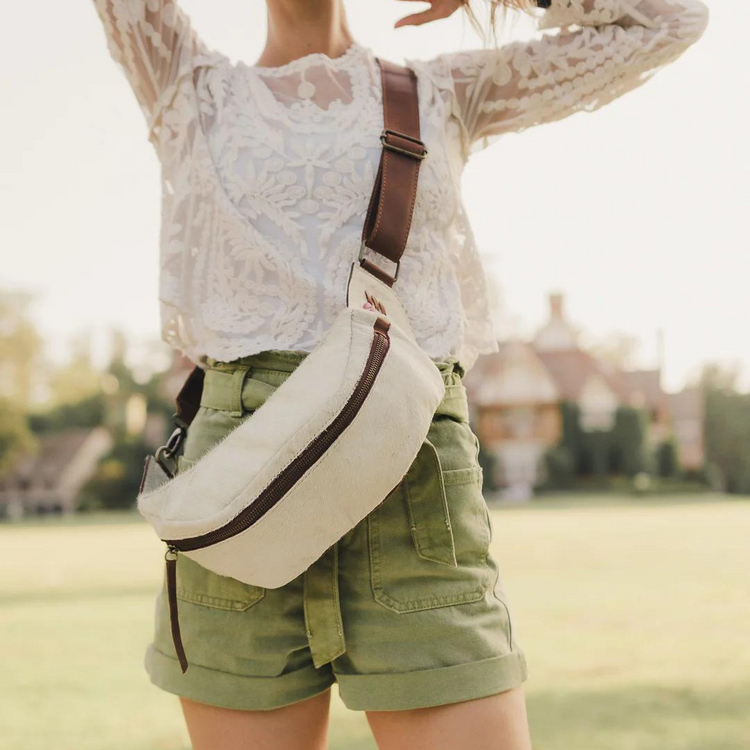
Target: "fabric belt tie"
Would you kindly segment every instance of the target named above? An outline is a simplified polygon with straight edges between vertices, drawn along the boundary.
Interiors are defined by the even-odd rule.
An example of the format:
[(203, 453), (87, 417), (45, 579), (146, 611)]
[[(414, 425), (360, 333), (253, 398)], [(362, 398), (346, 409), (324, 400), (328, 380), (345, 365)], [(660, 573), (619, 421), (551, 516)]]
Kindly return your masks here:
[(314, 666), (319, 668), (342, 654), (346, 651), (338, 585), (338, 544), (335, 543), (303, 573), (303, 583), (304, 612), (306, 632)]
[[(238, 364), (232, 368), (228, 365), (223, 365), (222, 369), (207, 369), (201, 399), (201, 406), (228, 412), (233, 416), (238, 417), (261, 406), (278, 387), (261, 380), (247, 377), (254, 368), (249, 364)], [(435, 411), (436, 416), (442, 415), (468, 421), (469, 415), (465, 388), (461, 381), (463, 370), (455, 360), (436, 363), (440, 370), (445, 384), (445, 395)], [(287, 375), (279, 371), (274, 371), (274, 375)], [(279, 384), (286, 378), (279, 379)]]
[[(304, 616), (307, 636), (314, 665), (318, 669), (344, 653), (346, 649), (338, 586), (338, 543), (335, 543), (303, 573)], [(296, 363), (290, 360), (288, 369), (256, 367), (278, 385), (247, 376), (254, 370), (253, 364), (241, 360), (236, 363), (221, 363), (206, 370), (200, 406), (227, 412), (234, 417), (240, 417), (260, 407), (294, 369)], [(437, 363), (445, 384), (445, 395), (434, 413), (465, 421), (469, 419), (466, 391), (461, 381), (464, 371), (456, 358)], [(280, 364), (276, 359), (274, 365)]]

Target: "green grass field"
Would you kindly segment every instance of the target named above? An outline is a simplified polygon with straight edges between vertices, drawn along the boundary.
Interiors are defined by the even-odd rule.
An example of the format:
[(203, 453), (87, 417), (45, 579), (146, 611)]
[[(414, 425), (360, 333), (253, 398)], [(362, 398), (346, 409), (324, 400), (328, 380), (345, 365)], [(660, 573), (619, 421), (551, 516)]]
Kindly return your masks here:
[[(749, 750), (750, 738), (750, 502), (706, 495), (676, 501), (557, 498), (526, 506), (493, 510), (494, 548), (511, 601), (516, 631), (528, 657), (531, 676), (526, 684), (535, 750)], [(154, 597), (161, 581), (163, 547), (146, 523), (133, 513), (77, 519), (0, 524), (0, 749), (5, 750), (185, 750), (190, 747), (176, 698), (151, 686), (141, 663), (151, 632)], [(335, 693), (330, 746), (333, 750), (374, 748), (363, 713), (346, 711)]]

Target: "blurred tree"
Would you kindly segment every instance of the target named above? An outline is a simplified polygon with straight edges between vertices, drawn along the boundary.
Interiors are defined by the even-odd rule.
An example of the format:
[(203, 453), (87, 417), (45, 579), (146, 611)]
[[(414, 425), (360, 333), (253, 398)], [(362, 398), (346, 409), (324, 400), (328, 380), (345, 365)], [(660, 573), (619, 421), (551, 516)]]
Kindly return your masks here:
[(623, 474), (631, 477), (646, 469), (647, 413), (643, 410), (628, 406), (619, 407), (611, 430), (583, 430), (580, 425), (580, 407), (571, 401), (563, 401), (560, 405), (562, 431), (558, 445), (548, 449), (544, 455), (544, 489), (568, 488), (584, 479), (587, 486), (609, 484), (608, 476)]
[(29, 425), (34, 433), (52, 433), (72, 427), (95, 427), (103, 424), (106, 406), (103, 393), (96, 393), (92, 395), (73, 403), (61, 403), (52, 408), (34, 412), (29, 414)]
[(738, 368), (729, 368), (713, 363), (704, 366), (700, 382), (705, 394), (705, 438), (706, 462), (721, 474), (722, 483), (727, 493), (750, 494), (750, 394), (739, 392), (737, 388), (740, 373)]
[(29, 308), (34, 296), (24, 292), (0, 291), (0, 397), (6, 398), (25, 409), (32, 399), (35, 384), (34, 371), (40, 356), (42, 343), (41, 338), (29, 314)]
[(565, 445), (558, 445), (547, 449), (543, 455), (542, 462), (543, 469), (542, 471), (543, 481), (540, 489), (572, 489), (575, 485), (575, 459), (569, 448)]
[(102, 459), (95, 474), (82, 491), (79, 507), (83, 510), (133, 508), (136, 499), (142, 474), (145, 457), (151, 452), (143, 428), (133, 429), (133, 407), (139, 398), (142, 402), (137, 405), (152, 414), (161, 413), (168, 428), (167, 435), (171, 428), (171, 423), (168, 418), (174, 410), (174, 405), (163, 398), (160, 383), (166, 373), (156, 373), (145, 384), (139, 384), (127, 362), (128, 342), (122, 331), (114, 331), (112, 335), (112, 349), (111, 358), (101, 381), (101, 389), (97, 395), (76, 405), (78, 417), (85, 415), (88, 408), (93, 418), (95, 406), (100, 409), (99, 422), (105, 424), (113, 433), (114, 445), (110, 453)]
[(579, 473), (586, 476), (591, 476), (598, 480), (604, 480), (609, 472), (608, 458), (611, 452), (612, 432), (608, 430), (593, 430), (588, 432), (582, 432), (578, 460)]
[(669, 478), (679, 477), (680, 473), (679, 448), (676, 440), (673, 436), (660, 442), (656, 449), (656, 454), (655, 458), (656, 466), (656, 470), (659, 476)]
[(565, 446), (569, 451), (572, 456), (576, 456), (581, 447), (583, 433), (580, 427), (580, 409), (577, 404), (571, 401), (564, 401), (560, 403), (561, 422), (562, 426), (561, 431), (560, 445)]
[(63, 404), (74, 404), (85, 400), (100, 393), (102, 375), (93, 365), (91, 353), (91, 336), (89, 332), (80, 332), (73, 339), (70, 346), (71, 355), (67, 363), (54, 369), (49, 379), (49, 391), (50, 395), (49, 406), (53, 407)]
[(120, 435), (117, 440), (113, 449), (100, 463), (95, 474), (83, 488), (80, 495), (79, 508), (83, 510), (110, 509), (128, 509), (134, 507), (141, 480), (144, 460), (149, 451), (141, 438)]
[(478, 457), (478, 462), (483, 471), (483, 489), (486, 491), (494, 491), (498, 489), (495, 479), (495, 474), (497, 458), (490, 452), (484, 449), (484, 445), (480, 442)]
[(31, 432), (22, 408), (8, 399), (0, 399), (0, 477), (4, 476), (13, 470), (20, 456), (34, 449), (36, 441)]
[(647, 429), (647, 413), (643, 410), (628, 406), (620, 406), (617, 410), (612, 435), (612, 443), (616, 448), (620, 463), (619, 469), (628, 476), (632, 477), (646, 469), (646, 457), (645, 453)]
[(111, 333), (112, 347), (110, 361), (106, 371), (117, 379), (120, 391), (125, 392), (129, 394), (138, 390), (139, 387), (135, 380), (133, 373), (127, 363), (128, 341), (124, 332), (115, 328)]

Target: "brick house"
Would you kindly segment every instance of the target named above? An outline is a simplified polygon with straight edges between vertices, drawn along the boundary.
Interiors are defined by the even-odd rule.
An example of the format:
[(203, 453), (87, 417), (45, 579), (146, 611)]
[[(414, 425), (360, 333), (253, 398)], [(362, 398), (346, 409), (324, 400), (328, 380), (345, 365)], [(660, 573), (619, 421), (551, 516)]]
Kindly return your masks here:
[(76, 509), (80, 490), (93, 474), (100, 459), (111, 450), (113, 441), (110, 431), (103, 427), (88, 428), (70, 428), (54, 434), (39, 436), (36, 451), (22, 457), (13, 471), (0, 480), (0, 515), (11, 517), (44, 512), (72, 512)]
[(472, 411), (472, 419), (484, 448), (494, 459), (492, 482), (513, 496), (527, 497), (538, 480), (541, 460), (546, 450), (559, 442), (562, 430), (560, 403), (567, 400), (578, 405), (581, 428), (585, 431), (611, 429), (618, 409), (622, 404), (644, 409), (648, 416), (647, 441), (653, 446), (674, 433), (679, 446), (682, 467), (700, 469), (704, 457), (702, 437), (703, 414), (701, 393), (698, 389), (688, 389), (678, 394), (667, 394), (662, 390), (660, 370), (623, 371), (583, 350), (579, 345), (577, 333), (564, 315), (562, 294), (552, 294), (550, 298), (550, 317), (531, 342), (514, 339), (499, 344), (499, 351), (479, 358), (465, 379)]

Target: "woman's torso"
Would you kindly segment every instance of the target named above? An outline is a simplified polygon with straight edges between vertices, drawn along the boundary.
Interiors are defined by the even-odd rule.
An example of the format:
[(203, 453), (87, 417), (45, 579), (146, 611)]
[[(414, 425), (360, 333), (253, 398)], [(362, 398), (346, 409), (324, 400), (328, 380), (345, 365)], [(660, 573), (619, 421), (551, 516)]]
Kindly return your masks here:
[[(359, 254), (362, 226), (380, 158), (383, 121), (379, 68), (370, 50), (355, 43), (338, 59), (315, 53), (275, 69), (232, 63), (219, 54), (195, 68), (193, 84), (200, 114), (189, 133), (175, 130), (171, 163), (161, 155), (167, 181), (171, 172), (184, 184), (167, 192), (165, 210), (178, 214), (162, 231), (176, 233), (179, 275), (171, 285), (169, 258), (165, 258), (167, 288), (162, 290), (163, 313), (175, 321), (173, 343), (195, 360), (207, 355), (224, 361), (266, 349), (314, 349), (344, 305), (349, 267)], [(478, 347), (493, 347), (482, 272), (463, 211), (459, 185), (465, 154), (458, 125), (451, 117), (448, 96), (415, 64), (419, 79), (421, 130), (430, 155), (422, 165), (412, 228), (396, 286), (420, 345), (437, 361), (454, 355), (470, 366)], [(180, 192), (190, 208), (178, 208)], [(169, 291), (178, 292), (171, 303)]]

